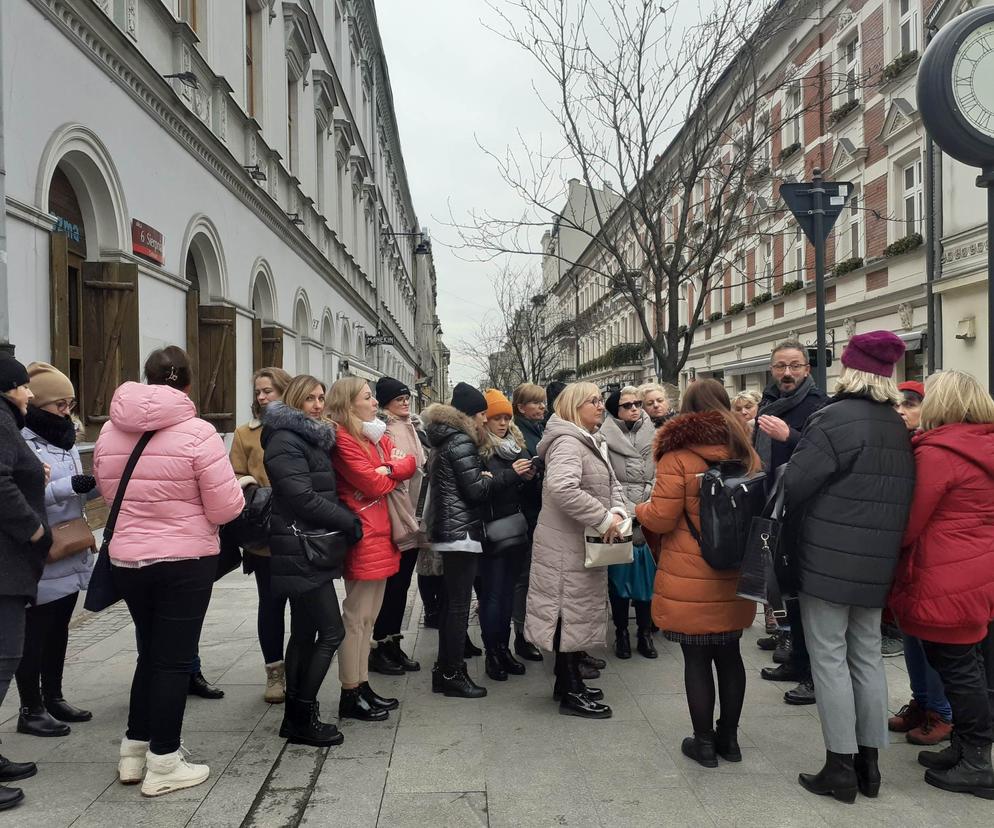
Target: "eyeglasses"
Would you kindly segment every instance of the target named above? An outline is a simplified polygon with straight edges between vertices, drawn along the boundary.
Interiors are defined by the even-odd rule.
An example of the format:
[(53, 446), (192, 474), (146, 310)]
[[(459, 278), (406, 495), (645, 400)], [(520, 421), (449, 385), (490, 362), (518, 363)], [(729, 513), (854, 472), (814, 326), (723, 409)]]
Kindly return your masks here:
[(632, 402), (620, 403), (619, 407), (626, 410), (641, 409), (643, 404), (642, 401), (630, 401)]
[(60, 412), (61, 411), (72, 412), (76, 407), (77, 403), (76, 399), (61, 399), (52, 402)]
[(594, 397), (585, 401), (583, 405), (592, 405), (595, 407), (604, 407), (604, 401), (599, 397)]
[(795, 362), (787, 363), (779, 362), (771, 365), (771, 369), (772, 371), (781, 373), (788, 369), (789, 369), (793, 372), (799, 371), (803, 368), (808, 366), (808, 362)]

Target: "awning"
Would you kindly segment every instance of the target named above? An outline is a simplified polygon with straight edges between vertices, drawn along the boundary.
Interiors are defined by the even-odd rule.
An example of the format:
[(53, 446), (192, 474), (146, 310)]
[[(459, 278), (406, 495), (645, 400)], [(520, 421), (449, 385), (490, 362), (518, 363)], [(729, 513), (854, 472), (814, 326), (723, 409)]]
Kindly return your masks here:
[(913, 352), (920, 350), (922, 346), (926, 331), (912, 331), (914, 332), (899, 333), (898, 335), (904, 342), (907, 350)]
[(357, 364), (354, 360), (349, 360), (349, 374), (363, 379), (369, 382), (376, 382), (378, 378), (377, 374), (371, 370), (360, 364)]
[(765, 373), (768, 369), (770, 362), (770, 358), (768, 354), (763, 356), (735, 362), (722, 367), (711, 366), (711, 370), (723, 370), (725, 374), (734, 376), (755, 373)]

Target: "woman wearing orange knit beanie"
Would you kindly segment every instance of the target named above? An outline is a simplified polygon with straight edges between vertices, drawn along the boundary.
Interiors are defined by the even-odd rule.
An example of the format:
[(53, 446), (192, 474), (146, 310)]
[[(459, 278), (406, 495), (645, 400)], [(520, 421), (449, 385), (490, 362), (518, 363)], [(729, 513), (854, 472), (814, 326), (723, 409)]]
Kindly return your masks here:
[(522, 483), (534, 477), (535, 472), (524, 450), (524, 437), (513, 422), (513, 408), (506, 396), (498, 390), (490, 389), (483, 394), (487, 403), (485, 433), (481, 454), (486, 468), (494, 477), (502, 494), (480, 507), (486, 534), (479, 571), (480, 583), (480, 622), (486, 655), (485, 672), (494, 681), (506, 681), (509, 675), (525, 674), (525, 666), (513, 656), (509, 647), (514, 588), (528, 549), (528, 523), (521, 511), (520, 492)]

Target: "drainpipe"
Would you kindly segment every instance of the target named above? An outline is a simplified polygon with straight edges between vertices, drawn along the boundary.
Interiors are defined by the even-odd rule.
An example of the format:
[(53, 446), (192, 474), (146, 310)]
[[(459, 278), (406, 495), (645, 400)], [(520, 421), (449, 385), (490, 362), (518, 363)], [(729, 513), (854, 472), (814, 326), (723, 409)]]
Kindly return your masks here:
[(8, 283), (7, 274), (6, 202), (5, 197), (5, 155), (4, 104), (3, 57), (3, 27), (0, 25), (0, 352), (6, 352), (13, 356), (14, 347), (9, 341), (10, 332)]

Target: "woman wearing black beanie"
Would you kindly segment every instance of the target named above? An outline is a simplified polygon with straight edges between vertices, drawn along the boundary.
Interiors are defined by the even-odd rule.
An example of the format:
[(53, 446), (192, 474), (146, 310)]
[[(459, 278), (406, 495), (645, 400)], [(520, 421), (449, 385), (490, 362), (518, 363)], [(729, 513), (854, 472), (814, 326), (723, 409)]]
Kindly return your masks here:
[[(0, 500), (4, 505), (0, 518), (0, 705), (2, 703), (21, 658), (24, 637), (26, 605), (36, 600), (37, 587), (51, 543), (51, 532), (45, 524), (45, 491), (47, 472), (45, 467), (21, 436), (29, 400), (33, 397), (26, 368), (12, 357), (0, 357)], [(4, 783), (35, 776), (37, 769), (34, 763), (17, 763), (0, 756), (0, 810), (15, 806), (24, 799), (21, 789), (4, 787)]]

